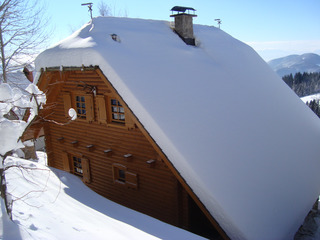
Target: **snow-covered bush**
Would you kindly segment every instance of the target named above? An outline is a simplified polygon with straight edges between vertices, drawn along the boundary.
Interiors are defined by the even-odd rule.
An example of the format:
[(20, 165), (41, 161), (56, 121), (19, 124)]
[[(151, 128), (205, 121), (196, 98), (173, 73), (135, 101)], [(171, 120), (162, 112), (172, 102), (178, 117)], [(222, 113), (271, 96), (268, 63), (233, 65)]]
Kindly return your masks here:
[[(11, 153), (21, 148), (25, 147), (21, 141), (21, 138), (23, 134), (33, 121), (46, 101), (46, 97), (44, 93), (38, 89), (38, 88), (35, 84), (31, 84), (24, 90), (15, 87), (11, 87), (8, 83), (2, 83), (0, 86), (0, 170), (1, 184), (0, 188), (1, 192), (1, 196), (4, 200), (8, 212), (8, 203), (6, 193), (5, 170), (4, 165), (6, 158)], [(30, 110), (26, 120), (23, 120), (23, 115), (16, 114), (16, 112), (26, 112), (21, 110)], [(15, 117), (13, 118), (9, 117), (11, 112)]]
[[(31, 123), (38, 114), (38, 112), (46, 100), (45, 94), (39, 90), (37, 86), (33, 84), (31, 84), (23, 91), (18, 88), (13, 88), (8, 84), (4, 83), (0, 85), (0, 132), (1, 136), (0, 141), (0, 156), (4, 156), (7, 152), (18, 149), (24, 147), (24, 146), (20, 140), (20, 138), (26, 129)], [(7, 114), (11, 111), (20, 110), (23, 109), (29, 109), (30, 113), (26, 121), (22, 120), (20, 115), (20, 119), (15, 120), (11, 120), (7, 118)]]

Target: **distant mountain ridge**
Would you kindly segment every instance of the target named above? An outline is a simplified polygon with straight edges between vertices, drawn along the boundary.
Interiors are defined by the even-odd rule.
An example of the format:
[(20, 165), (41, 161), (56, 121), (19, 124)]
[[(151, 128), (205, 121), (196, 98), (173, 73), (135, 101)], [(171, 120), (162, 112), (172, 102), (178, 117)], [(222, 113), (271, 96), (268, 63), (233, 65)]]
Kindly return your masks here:
[(268, 63), (273, 70), (281, 77), (285, 75), (294, 74), (298, 72), (302, 72), (300, 73), (306, 72), (310, 73), (311, 72), (320, 72), (320, 55), (319, 55), (312, 53), (305, 53), (307, 54), (297, 55), (290, 55), (285, 57), (272, 60), (268, 62)]

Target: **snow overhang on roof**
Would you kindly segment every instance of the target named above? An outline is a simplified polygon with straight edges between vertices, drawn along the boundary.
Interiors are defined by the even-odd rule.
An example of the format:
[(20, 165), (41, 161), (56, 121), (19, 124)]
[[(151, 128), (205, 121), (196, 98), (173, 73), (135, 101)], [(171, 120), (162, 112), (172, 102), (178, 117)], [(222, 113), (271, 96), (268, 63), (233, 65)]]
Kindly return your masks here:
[[(231, 239), (291, 239), (318, 196), (320, 176), (317, 171), (320, 167), (318, 142), (320, 138), (320, 127), (319, 120), (254, 51), (248, 46), (215, 27), (195, 25), (194, 32), (198, 47), (188, 46), (171, 30), (169, 22), (138, 19), (99, 17), (84, 26), (68, 38), (40, 54), (36, 60), (36, 68), (67, 66), (99, 66), (103, 72), (142, 124), (212, 215), (226, 232)], [(115, 32), (122, 42), (116, 42), (109, 36)]]

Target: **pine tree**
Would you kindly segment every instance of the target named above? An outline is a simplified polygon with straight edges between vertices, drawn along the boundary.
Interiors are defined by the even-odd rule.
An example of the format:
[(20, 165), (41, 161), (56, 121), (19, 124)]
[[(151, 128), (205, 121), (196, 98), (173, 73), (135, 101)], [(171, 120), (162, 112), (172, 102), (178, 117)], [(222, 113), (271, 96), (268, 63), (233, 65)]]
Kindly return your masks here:
[(293, 76), (292, 74), (284, 76), (282, 78), (285, 83), (300, 97), (301, 97), (313, 94), (318, 93), (320, 92), (320, 74), (319, 72), (313, 73), (305, 73), (307, 72), (302, 73), (298, 72), (300, 73), (297, 73)]
[(314, 100), (316, 99), (309, 101), (311, 102), (306, 102), (306, 104), (320, 119), (320, 111), (319, 100)]

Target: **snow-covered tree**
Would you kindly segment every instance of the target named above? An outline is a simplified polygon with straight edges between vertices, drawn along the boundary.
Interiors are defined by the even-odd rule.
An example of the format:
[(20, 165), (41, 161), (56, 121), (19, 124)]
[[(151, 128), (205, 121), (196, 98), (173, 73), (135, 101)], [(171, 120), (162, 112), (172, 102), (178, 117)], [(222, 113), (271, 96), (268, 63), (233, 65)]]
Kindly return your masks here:
[[(41, 91), (38, 88), (35, 84), (31, 84), (23, 91), (18, 88), (12, 88), (8, 83), (2, 83), (0, 86), (0, 157), (0, 182), (1, 196), (5, 203), (7, 211), (10, 217), (9, 203), (6, 195), (5, 166), (5, 159), (17, 150), (24, 147), (21, 138), (24, 133), (32, 123), (38, 114), (43, 105), (45, 104), (46, 100), (45, 94)], [(29, 114), (25, 121), (18, 115), (14, 118), (10, 117), (12, 112), (14, 113), (22, 109), (26, 110), (29, 109)]]
[(23, 68), (23, 66), (33, 61), (33, 58), (47, 38), (46, 32), (47, 28), (46, 26), (47, 22), (43, 16), (44, 12), (39, 1), (17, 0), (5, 0), (0, 2), (0, 48), (1, 70), (2, 80), (5, 84), (8, 79), (8, 73)]

